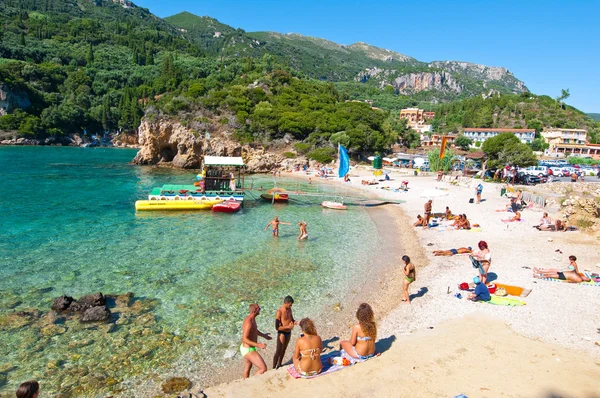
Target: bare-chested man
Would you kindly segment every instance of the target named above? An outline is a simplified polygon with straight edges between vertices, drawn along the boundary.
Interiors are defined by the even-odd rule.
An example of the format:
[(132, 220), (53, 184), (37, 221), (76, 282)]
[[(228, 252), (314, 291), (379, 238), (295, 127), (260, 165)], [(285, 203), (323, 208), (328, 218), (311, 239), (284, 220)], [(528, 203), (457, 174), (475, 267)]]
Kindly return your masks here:
[(257, 343), (258, 336), (262, 337), (267, 340), (271, 340), (272, 339), (269, 333), (263, 333), (258, 330), (255, 318), (259, 315), (261, 309), (259, 305), (254, 303), (249, 305), (249, 314), (244, 320), (242, 328), (242, 343), (240, 346), (240, 350), (241, 354), (244, 359), (244, 370), (243, 377), (248, 378), (253, 365), (258, 368), (257, 374), (262, 374), (266, 372), (267, 367), (263, 359), (257, 351), (256, 348), (266, 349), (267, 345), (264, 343)]
[(298, 222), (298, 224), (300, 229), (300, 233), (297, 239), (300, 240), (304, 240), (308, 238), (307, 225), (308, 224), (304, 221)]
[(291, 225), (291, 223), (287, 222), (283, 222), (279, 221), (278, 216), (275, 216), (273, 220), (268, 223), (264, 230), (266, 231), (269, 227), (270, 226), (272, 226), (272, 232), (274, 237), (278, 237), (279, 230), (279, 226), (280, 224), (287, 225)]
[(282, 366), (282, 362), (291, 337), (291, 333), (296, 323), (292, 314), (292, 306), (294, 302), (293, 298), (290, 296), (285, 296), (283, 305), (277, 310), (276, 314), (275, 325), (277, 332), (277, 345), (273, 360), (273, 368), (277, 369)]

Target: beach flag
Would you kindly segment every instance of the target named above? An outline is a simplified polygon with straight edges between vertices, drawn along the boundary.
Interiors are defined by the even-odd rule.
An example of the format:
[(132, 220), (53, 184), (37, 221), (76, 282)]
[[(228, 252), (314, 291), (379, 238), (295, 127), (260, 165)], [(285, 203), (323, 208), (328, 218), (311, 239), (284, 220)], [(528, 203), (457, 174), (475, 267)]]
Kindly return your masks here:
[(342, 178), (348, 173), (349, 169), (349, 156), (346, 148), (340, 144), (338, 144), (339, 167), (338, 174), (339, 177)]
[(439, 158), (442, 159), (443, 159), (445, 155), (445, 151), (447, 142), (447, 136), (443, 136), (442, 139), (440, 153)]

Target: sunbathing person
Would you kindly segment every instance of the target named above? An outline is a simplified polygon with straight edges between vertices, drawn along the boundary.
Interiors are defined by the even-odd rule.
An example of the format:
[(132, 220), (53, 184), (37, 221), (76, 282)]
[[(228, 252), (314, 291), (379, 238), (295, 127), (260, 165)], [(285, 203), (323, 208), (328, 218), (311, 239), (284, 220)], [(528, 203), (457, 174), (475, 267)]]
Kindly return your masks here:
[(575, 256), (569, 256), (570, 265), (565, 270), (551, 269), (542, 269), (534, 267), (533, 272), (533, 276), (536, 278), (551, 278), (568, 281), (574, 283), (589, 282), (590, 278), (581, 273), (580, 275), (576, 261), (577, 260)]
[(375, 352), (375, 342), (377, 335), (377, 330), (373, 311), (370, 305), (366, 303), (361, 303), (356, 313), (358, 324), (353, 326), (350, 340), (344, 340), (340, 342), (340, 350), (344, 349), (348, 355), (356, 359), (365, 360), (373, 356)]
[(509, 219), (502, 219), (503, 222), (516, 222), (521, 221), (521, 215), (519, 211), (516, 211), (513, 217)]
[(463, 224), (463, 217), (460, 213), (455, 219), (454, 223), (450, 226), (457, 229)]
[(467, 230), (471, 229), (471, 226), (469, 221), (467, 218), (466, 214), (461, 214), (463, 215), (460, 215), (458, 220), (453, 224), (453, 226), (456, 225), (456, 227), (455, 228), (459, 230), (463, 229)]
[(420, 227), (418, 226), (424, 227), (426, 224), (426, 220), (420, 215), (417, 216), (417, 221), (412, 225), (415, 227)]
[(560, 220), (556, 220), (554, 231), (559, 231), (566, 232), (567, 230), (567, 223)]
[(322, 363), (320, 357), (323, 348), (322, 339), (318, 336), (316, 328), (312, 320), (308, 318), (304, 318), (299, 323), (303, 333), (300, 338), (297, 339), (293, 359), (293, 363), (296, 370), (301, 376), (313, 376), (319, 373), (322, 369)]
[(465, 248), (466, 247), (462, 247), (457, 249), (443, 250), (434, 250), (433, 252), (434, 256), (451, 256), (459, 254), (468, 254), (472, 253), (472, 249), (471, 247)]
[(543, 216), (540, 220), (540, 224), (533, 227), (539, 229), (537, 230), (545, 231), (552, 230), (553, 228), (552, 221), (547, 212), (543, 212)]
[(447, 205), (444, 217), (448, 220), (451, 220), (455, 218), (452, 213), (452, 212)]

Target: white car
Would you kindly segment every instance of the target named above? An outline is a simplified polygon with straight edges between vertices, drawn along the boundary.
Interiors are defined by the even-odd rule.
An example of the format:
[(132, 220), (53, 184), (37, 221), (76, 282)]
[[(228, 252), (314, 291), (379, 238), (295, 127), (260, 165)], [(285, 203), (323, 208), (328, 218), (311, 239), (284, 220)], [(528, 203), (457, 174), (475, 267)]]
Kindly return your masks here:
[(549, 170), (551, 170), (554, 177), (562, 177), (564, 176), (563, 171), (561, 167), (550, 167)]

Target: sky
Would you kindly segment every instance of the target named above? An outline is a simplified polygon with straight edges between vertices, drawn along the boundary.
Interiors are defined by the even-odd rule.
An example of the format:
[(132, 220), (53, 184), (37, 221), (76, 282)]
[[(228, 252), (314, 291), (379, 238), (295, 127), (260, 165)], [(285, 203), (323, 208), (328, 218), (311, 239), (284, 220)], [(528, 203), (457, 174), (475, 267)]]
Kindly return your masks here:
[(160, 18), (186, 11), (201, 16), (210, 16), (225, 24), (251, 32), (260, 31), (290, 32), (327, 39), (342, 44), (351, 44), (360, 41), (408, 55), (421, 61), (456, 60), (505, 67), (526, 84), (531, 92), (555, 97), (561, 94), (561, 89), (570, 89), (571, 96), (565, 102), (583, 111), (600, 113), (600, 50), (600, 0), (556, 1), (552, 0), (539, 1), (535, 0), (409, 1), (302, 0), (298, 1), (274, 0), (169, 0), (133, 0), (138, 6), (145, 7)]

